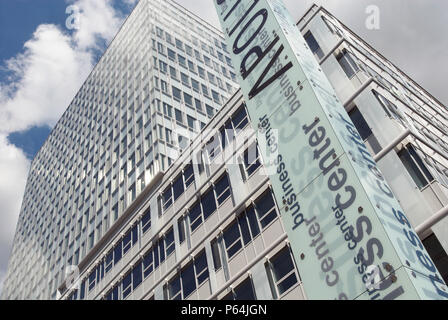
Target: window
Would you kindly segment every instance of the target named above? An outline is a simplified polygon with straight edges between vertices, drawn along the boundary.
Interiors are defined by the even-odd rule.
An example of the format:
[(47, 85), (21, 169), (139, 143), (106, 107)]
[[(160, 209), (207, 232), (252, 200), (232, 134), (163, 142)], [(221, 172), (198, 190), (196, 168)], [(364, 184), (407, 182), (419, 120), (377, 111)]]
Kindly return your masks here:
[(198, 201), (190, 208), (189, 213), (190, 227), (192, 232), (196, 230), (200, 225), (202, 222), (202, 216), (201, 211), (200, 202)]
[(220, 251), (218, 241), (218, 239), (214, 239), (211, 243), (211, 247), (213, 258), (213, 262), (215, 270), (219, 270), (222, 266)]
[(256, 297), (251, 278), (249, 277), (223, 298), (223, 300), (256, 300)]
[(361, 113), (357, 107), (355, 106), (349, 113), (349, 115), (351, 119), (358, 131), (361, 137), (372, 149), (373, 153), (377, 153), (381, 150), (381, 146), (376, 138), (372, 132), (369, 126)]
[(209, 94), (207, 86), (203, 84), (201, 84), (202, 90), (203, 95), (207, 97), (209, 97)]
[(238, 224), (236, 221), (230, 225), (223, 233), (223, 237), (227, 253), (227, 255), (229, 259), (233, 257), (242, 247), (240, 230), (239, 229)]
[(280, 297), (289, 289), (297, 283), (298, 281), (293, 260), (290, 252), (289, 247), (285, 247), (271, 259), (270, 259), (266, 265), (267, 270), (269, 275), (274, 297), (278, 299)]
[(198, 72), (200, 77), (204, 79), (205, 79), (205, 71), (202, 67), (198, 66)]
[(246, 210), (242, 212), (231, 226), (223, 232), (224, 242), (226, 248), (227, 254), (229, 259), (233, 257), (243, 246), (241, 240), (243, 241), (244, 245), (248, 244), (260, 234), (260, 230), (259, 223), (256, 216), (255, 211), (253, 206), (249, 206)]
[(123, 238), (123, 255), (124, 255), (128, 252), (132, 245), (132, 234), (130, 229), (125, 235)]
[[(194, 72), (192, 73), (196, 73), (195, 68), (195, 67), (194, 63), (190, 60), (188, 60), (188, 67), (189, 71)], [(190, 54), (189, 56), (191, 56)]]
[(86, 280), (82, 281), (80, 289), (80, 300), (84, 299), (85, 295), (85, 288)]
[(345, 49), (343, 49), (342, 53), (338, 54), (336, 57), (338, 61), (345, 73), (346, 73), (347, 77), (351, 79), (359, 70), (359, 68), (357, 64), (356, 64), (351, 56), (351, 54)]
[(154, 269), (154, 265), (153, 252), (154, 251), (150, 250), (149, 251), (143, 258), (143, 275), (145, 279), (151, 274)]
[(115, 265), (121, 260), (122, 256), (122, 243), (120, 240), (117, 245), (114, 248), (114, 265)]
[(184, 85), (189, 87), (190, 85), (189, 80), (189, 76), (185, 74), (182, 71), (181, 74), (181, 80)]
[(204, 61), (207, 66), (212, 67), (210, 58), (204, 55), (203, 54)]
[(160, 60), (159, 59), (159, 63), (160, 71), (163, 73), (167, 73), (168, 67), (168, 65), (164, 62)]
[(170, 66), (170, 74), (171, 78), (172, 78), (176, 80), (177, 80), (177, 71), (174, 67)]
[(196, 290), (196, 283), (194, 265), (195, 264), (191, 263), (183, 270), (182, 269), (181, 276), (182, 282), (183, 296), (184, 298), (188, 297), (192, 292)]
[(422, 189), (427, 186), (430, 182), (434, 180), (433, 176), (431, 174), (414, 148), (411, 144), (409, 144), (399, 152), (398, 151), (398, 155), (403, 164), (419, 189)]
[(311, 32), (312, 31), (310, 31), (306, 33), (304, 37), (309, 47), (313, 53), (314, 54), (320, 59), (324, 56), (323, 52), (318, 43)]
[(96, 269), (95, 269), (89, 274), (88, 279), (89, 283), (88, 290), (89, 292), (92, 291), (96, 284)]
[(186, 59), (186, 58), (180, 55), (178, 55), (178, 60), (180, 65), (186, 68), (187, 68)]
[(185, 105), (192, 108), (193, 106), (193, 97), (190, 95), (184, 92), (184, 99)]
[[(163, 93), (169, 94), (168, 91), (168, 86), (166, 82), (167, 81), (161, 80), (161, 89)], [(159, 108), (158, 110), (160, 111)]]
[(163, 207), (164, 210), (166, 210), (171, 206), (173, 202), (172, 197), (172, 193), (171, 184), (170, 186), (166, 188), (162, 195)]
[(166, 40), (167, 42), (172, 44), (173, 42), (172, 43), (172, 38), (170, 34), (166, 32), (165, 33)]
[(372, 90), (373, 93), (382, 107), (385, 112), (389, 117), (397, 119), (399, 121), (404, 124), (406, 122), (405, 121), (400, 114), (400, 113), (396, 105), (374, 90)]
[(115, 286), (106, 296), (106, 300), (119, 300), (119, 286)]
[(201, 253), (195, 257), (194, 262), (197, 284), (200, 285), (207, 279), (209, 278), (209, 274), (208, 269), (206, 255), (205, 251), (201, 251), (203, 252)]
[(245, 127), (248, 123), (248, 119), (246, 110), (244, 106), (242, 107), (232, 115), (232, 117), (231, 121), (235, 130), (237, 132)]
[(105, 273), (109, 272), (112, 269), (113, 265), (113, 250), (111, 250), (106, 254), (105, 261)]
[(227, 174), (224, 174), (215, 184), (216, 198), (217, 196), (218, 205), (221, 205), (226, 199), (230, 197), (230, 187), (229, 183), (228, 176)]
[(176, 275), (168, 284), (168, 298), (171, 300), (180, 300), (182, 299), (181, 292), (180, 275)]
[(178, 122), (183, 124), (183, 116), (182, 111), (181, 111), (176, 108), (175, 109), (175, 117), (177, 122), (178, 120)]
[(212, 118), (214, 115), (214, 108), (206, 104), (206, 111), (209, 118)]
[(177, 88), (173, 86), (172, 87), (172, 91), (174, 98), (180, 101), (181, 101), (182, 97), (181, 96), (181, 90), (180, 90)]
[(247, 178), (251, 176), (261, 165), (259, 153), (258, 149), (257, 144), (253, 144), (244, 152), (243, 157), (243, 162)]
[(216, 84), (216, 79), (214, 75), (212, 73), (208, 72), (207, 73), (207, 74), (209, 82), (214, 83), (212, 84)]
[(200, 91), (200, 86), (199, 82), (192, 78), (191, 79), (193, 90), (199, 93)]
[(195, 119), (192, 117), (187, 115), (187, 122), (188, 126), (191, 130), (195, 130)]
[(260, 197), (260, 198), (255, 201), (255, 207), (257, 212), (258, 218), (262, 227), (263, 228), (264, 228), (272, 221), (277, 217), (277, 213), (276, 208), (272, 194), (270, 190), (266, 192)]
[(358, 131), (361, 137), (364, 141), (373, 134), (369, 126), (361, 113), (357, 107), (354, 107), (349, 113), (349, 115), (354, 124)]
[(202, 61), (201, 56), (202, 55), (198, 52), (200, 51), (194, 50), (194, 52), (195, 56), (198, 61)]
[(172, 50), (169, 48), (167, 48), (168, 53), (168, 57), (172, 60), (175, 61), (176, 59), (176, 53)]
[(443, 248), (440, 243), (435, 234), (433, 234), (428, 237), (422, 241), (425, 247), (445, 282), (448, 283), (448, 256)]
[(212, 90), (211, 89), (213, 100), (217, 103), (221, 103), (220, 97), (218, 93), (216, 91)]
[(195, 98), (195, 106), (197, 111), (202, 112), (203, 112), (202, 106), (202, 102), (198, 99)]
[(216, 212), (216, 203), (214, 194), (213, 189), (209, 189), (201, 198), (201, 203), (203, 210), (204, 220), (206, 220), (215, 210)]
[(143, 214), (142, 219), (142, 232), (143, 234), (148, 230), (151, 228), (151, 214), (149, 209), (147, 209), (147, 211)]
[(181, 244), (185, 241), (186, 237), (185, 228), (185, 219), (183, 217), (178, 220), (178, 227), (179, 239), (179, 243)]
[(171, 228), (165, 235), (165, 239), (164, 237), (165, 243), (165, 248), (167, 258), (175, 249), (174, 234), (173, 228)]
[(182, 51), (184, 50), (183, 46), (183, 42), (180, 40), (176, 38), (175, 40), (176, 46), (176, 47)]
[(173, 184), (173, 190), (174, 200), (175, 202), (184, 191), (184, 187), (183, 176), (181, 173), (179, 176), (174, 179)]
[(132, 290), (134, 290), (141, 284), (142, 280), (142, 261), (139, 261), (134, 267), (131, 272), (132, 274)]
[(186, 166), (184, 170), (185, 186), (187, 189), (194, 181), (194, 173), (192, 164), (190, 162), (190, 164)]
[(219, 139), (219, 135), (216, 135), (212, 137), (211, 138), (206, 144), (204, 148), (208, 156), (210, 162), (211, 162), (220, 154), (221, 150), (221, 145)]
[(166, 103), (163, 103), (163, 111), (164, 115), (170, 118), (172, 118), (172, 108), (174, 108), (170, 105)]
[(255, 210), (253, 206), (251, 206), (245, 211), (245, 215), (241, 216), (240, 215), (240, 220), (243, 220), (243, 218), (247, 219), (248, 224), (250, 232), (250, 234), (252, 238), (253, 239), (260, 234), (260, 230), (259, 223), (256, 216)]
[(122, 293), (123, 299), (126, 299), (129, 295), (131, 292), (132, 277), (132, 273), (130, 272), (123, 278), (122, 285)]
[(158, 42), (157, 44), (158, 48), (158, 52), (163, 55), (165, 54), (164, 52), (164, 48), (163, 44), (162, 44)]
[(167, 290), (168, 298), (172, 300), (182, 300), (188, 298), (209, 276), (205, 251), (202, 251), (188, 264), (168, 283)]

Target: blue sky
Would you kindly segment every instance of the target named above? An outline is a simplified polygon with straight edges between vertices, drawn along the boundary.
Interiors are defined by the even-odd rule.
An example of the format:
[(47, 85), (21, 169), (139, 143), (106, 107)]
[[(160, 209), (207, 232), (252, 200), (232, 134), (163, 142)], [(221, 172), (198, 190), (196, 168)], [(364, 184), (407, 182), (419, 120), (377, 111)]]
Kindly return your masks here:
[[(8, 1), (2, 0), (0, 6), (0, 83), (7, 82), (7, 77), (12, 74), (4, 67), (4, 62), (21, 52), (26, 41), (30, 39), (33, 33), (40, 24), (52, 24), (56, 25), (70, 34), (74, 31), (65, 28), (66, 20), (69, 16), (66, 12), (66, 8), (70, 4), (62, 0), (20, 0)], [(11, 133), (7, 136), (8, 142), (16, 146), (24, 151), (27, 158), (32, 160), (51, 131), (51, 127), (47, 124), (40, 126), (33, 126), (23, 131), (15, 132)], [(112, 5), (125, 16), (129, 14), (132, 6), (118, 0), (115, 0)], [(93, 65), (97, 62), (106, 46), (103, 41), (103, 45), (95, 51)]]
[[(45, 23), (51, 23), (62, 26), (65, 24), (65, 9), (67, 5), (64, 1), (58, 0), (24, 0), (4, 1), (0, 1), (0, 66), (7, 60), (21, 52), (24, 44), (31, 36), (38, 25)], [(24, 132), (11, 133), (8, 137), (8, 141), (24, 151), (28, 159), (32, 159), (47, 137), (50, 132), (50, 127), (47, 125), (39, 127), (34, 127)], [(0, 82), (4, 82), (6, 77), (10, 74), (5, 68), (0, 67), (0, 78)]]

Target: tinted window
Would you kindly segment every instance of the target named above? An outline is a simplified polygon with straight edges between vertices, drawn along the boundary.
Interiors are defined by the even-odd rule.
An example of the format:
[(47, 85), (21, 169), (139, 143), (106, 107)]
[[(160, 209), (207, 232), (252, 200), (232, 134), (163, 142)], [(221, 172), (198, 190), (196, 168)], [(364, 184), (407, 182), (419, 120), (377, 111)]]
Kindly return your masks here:
[(195, 203), (190, 209), (189, 214), (190, 223), (191, 231), (193, 231), (199, 227), (199, 226), (202, 222), (201, 210), (199, 202)]
[(181, 173), (174, 181), (173, 184), (173, 189), (174, 201), (184, 192), (184, 188), (183, 177)]
[(207, 219), (216, 209), (216, 205), (213, 189), (211, 189), (202, 197), (201, 202), (203, 210), (204, 218), (205, 219)]
[(183, 294), (184, 298), (187, 298), (195, 289), (196, 291), (196, 284), (194, 270), (193, 264), (192, 263), (186, 267), (182, 272), (182, 280)]
[(142, 281), (142, 263), (140, 260), (139, 262), (134, 268), (132, 271), (133, 283), (133, 291)]
[(229, 259), (239, 251), (242, 247), (241, 241), (240, 238), (240, 230), (239, 232), (238, 224), (235, 222), (228, 228), (224, 231), (223, 236)]
[(277, 213), (275, 209), (275, 204), (272, 195), (270, 191), (268, 191), (259, 199), (255, 202), (258, 215), (262, 228), (266, 227), (269, 223), (275, 219), (277, 215)]

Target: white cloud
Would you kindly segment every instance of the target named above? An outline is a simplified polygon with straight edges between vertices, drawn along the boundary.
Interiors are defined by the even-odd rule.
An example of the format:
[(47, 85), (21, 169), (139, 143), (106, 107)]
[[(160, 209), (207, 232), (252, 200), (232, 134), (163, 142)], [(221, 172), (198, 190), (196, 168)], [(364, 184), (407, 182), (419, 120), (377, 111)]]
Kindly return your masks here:
[[(102, 40), (108, 43), (116, 33), (124, 17), (113, 6), (113, 0), (70, 0), (67, 5), (74, 5), (79, 8), (79, 28), (70, 34), (69, 31), (52, 24), (43, 24), (38, 26), (32, 36), (25, 44), (22, 52), (3, 64), (10, 76), (4, 83), (0, 83), (0, 290), (6, 269), (11, 246), (30, 163), (21, 150), (8, 143), (7, 137), (10, 133), (26, 130), (33, 126), (54, 125), (68, 106), (74, 96), (93, 68), (94, 56), (101, 48), (97, 45)], [(137, 0), (121, 0), (131, 5)]]
[[(78, 89), (88, 74), (92, 66), (90, 53), (74, 48), (71, 43), (71, 38), (54, 25), (40, 25), (34, 33), (32, 38), (25, 43), (23, 52), (7, 62), (7, 67), (14, 72), (14, 77), (20, 79), (1, 88), (0, 92), (0, 120), (1, 125), (0, 132), (5, 133), (24, 130), (35, 125), (54, 124), (68, 105)], [(8, 92), (8, 96), (5, 96), (4, 92)]]
[[(98, 48), (98, 39), (102, 39), (111, 40), (116, 33), (121, 23), (123, 17), (117, 14), (116, 10), (113, 8), (111, 0), (78, 0), (73, 3), (80, 9), (79, 27), (74, 36), (78, 50), (83, 50), (95, 48)], [(129, 3), (136, 0), (124, 0), (124, 2)]]

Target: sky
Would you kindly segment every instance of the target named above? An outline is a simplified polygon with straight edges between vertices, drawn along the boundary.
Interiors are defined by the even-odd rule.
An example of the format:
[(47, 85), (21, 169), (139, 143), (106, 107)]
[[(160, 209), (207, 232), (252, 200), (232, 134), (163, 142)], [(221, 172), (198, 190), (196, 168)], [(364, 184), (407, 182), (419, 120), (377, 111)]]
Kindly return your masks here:
[[(137, 0), (0, 0), (0, 292), (5, 274), (29, 168), (32, 159), (83, 83)], [(316, 0), (315, 3), (323, 6), (443, 103), (448, 105), (448, 94), (445, 77), (448, 73), (448, 38), (446, 34), (448, 30), (448, 1), (436, 0)], [(183, 6), (220, 29), (217, 15), (212, 0), (176, 0)], [(298, 20), (314, 2), (307, 0), (283, 0), (294, 20)], [(370, 13), (366, 11), (373, 4), (379, 11), (379, 29), (366, 28), (366, 22)], [(79, 9), (79, 20), (73, 20), (73, 4)]]

